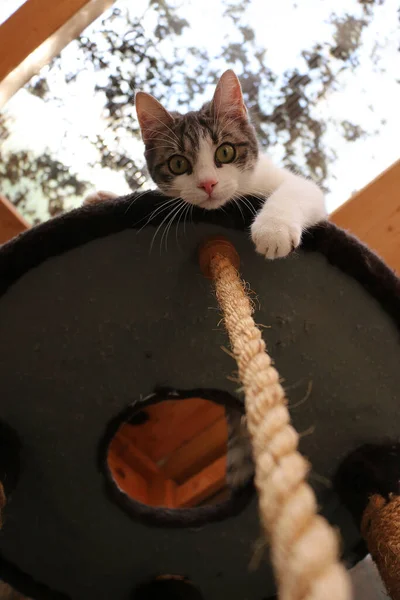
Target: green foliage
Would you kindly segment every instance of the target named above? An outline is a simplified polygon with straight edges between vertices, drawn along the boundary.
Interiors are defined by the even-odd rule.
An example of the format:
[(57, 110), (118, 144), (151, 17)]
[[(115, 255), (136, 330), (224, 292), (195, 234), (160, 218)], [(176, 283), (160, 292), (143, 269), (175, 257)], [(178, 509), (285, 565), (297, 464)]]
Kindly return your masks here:
[[(132, 156), (127, 140), (139, 138), (139, 131), (133, 110), (134, 90), (144, 89), (154, 95), (167, 106), (184, 110), (199, 104), (198, 99), (211, 92), (211, 88), (227, 64), (233, 67), (241, 78), (244, 94), (262, 147), (281, 147), (283, 163), (311, 176), (324, 186), (335, 156), (334, 150), (326, 144), (326, 124), (316, 109), (329, 92), (334, 90), (339, 76), (345, 71), (356, 72), (359, 65), (359, 52), (364, 31), (374, 17), (374, 11), (383, 0), (351, 0), (347, 15), (331, 14), (332, 36), (304, 49), (296, 66), (283, 73), (273, 73), (268, 65), (267, 48), (260, 45), (246, 15), (251, 0), (223, 0), (224, 17), (236, 33), (234, 39), (221, 36), (221, 44), (217, 53), (211, 54), (206, 47), (184, 47), (178, 42), (191, 24), (181, 17), (171, 0), (150, 0), (146, 12), (152, 14), (152, 30), (146, 29), (144, 15), (132, 16), (133, 10), (124, 8), (117, 3), (111, 12), (91, 34), (83, 35), (73, 43), (74, 60), (63, 61), (63, 54), (54, 61), (46, 73), (33, 79), (26, 89), (49, 103), (57, 98), (57, 90), (52, 81), (52, 73), (59, 72), (70, 85), (84, 72), (92, 73), (95, 83), (93, 93), (101, 97), (104, 107), (103, 115), (108, 138), (100, 131), (91, 142), (96, 149), (100, 166), (122, 172), (131, 189), (136, 190), (146, 182), (147, 176), (142, 160)], [(81, 181), (47, 151), (40, 156), (21, 151), (1, 155), (1, 174), (8, 182), (8, 193), (13, 202), (22, 207), (31, 185), (37, 186), (48, 199), (50, 215), (61, 212), (68, 194), (83, 195), (89, 183)], [(358, 124), (345, 121), (342, 125), (342, 136), (349, 141), (353, 141), (366, 134)], [(362, 18), (354, 15), (351, 11), (362, 5)], [(6, 135), (6, 126), (0, 122), (0, 139)]]

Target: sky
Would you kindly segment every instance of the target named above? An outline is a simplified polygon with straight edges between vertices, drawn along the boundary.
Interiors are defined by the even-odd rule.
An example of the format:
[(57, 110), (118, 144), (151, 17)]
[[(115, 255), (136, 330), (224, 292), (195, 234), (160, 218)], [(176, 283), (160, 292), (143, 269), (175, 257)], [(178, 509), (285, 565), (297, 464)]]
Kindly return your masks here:
[[(336, 155), (328, 185), (327, 203), (329, 211), (334, 210), (396, 160), (400, 157), (399, 135), (400, 131), (400, 86), (398, 82), (400, 70), (400, 55), (398, 51), (398, 0), (386, 0), (382, 6), (377, 7), (374, 19), (364, 33), (360, 65), (355, 76), (348, 72), (338, 76), (335, 90), (328, 93), (318, 105), (318, 114), (328, 122), (326, 143), (334, 149)], [(6, 105), (5, 112), (13, 118), (12, 137), (5, 143), (12, 148), (29, 148), (41, 153), (47, 147), (56, 158), (65, 162), (82, 177), (90, 181), (94, 189), (110, 190), (122, 194), (130, 192), (122, 174), (88, 164), (96, 161), (97, 156), (88, 140), (93, 139), (98, 131), (107, 132), (102, 111), (102, 97), (92, 94), (97, 77), (86, 71), (74, 85), (65, 86), (61, 76), (57, 82), (58, 102), (47, 103), (22, 89)], [(303, 0), (297, 4), (292, 0), (252, 0), (247, 11), (247, 21), (254, 28), (258, 43), (267, 48), (267, 64), (277, 73), (300, 64), (302, 50), (315, 41), (332, 36), (332, 25), (327, 21), (332, 12), (342, 16), (350, 8), (354, 14), (355, 0)], [(230, 22), (222, 17), (222, 0), (186, 0), (179, 3), (179, 16), (188, 20), (191, 25), (177, 41), (182, 50), (188, 46), (207, 47), (210, 56), (217, 52), (224, 39), (234, 40), (237, 33)], [(135, 15), (142, 14), (144, 26), (151, 28), (154, 24), (155, 13), (148, 9), (148, 0), (118, 0), (117, 6), (128, 8)], [(336, 124), (343, 120), (353, 121), (372, 134), (355, 142), (346, 142)], [(73, 44), (63, 50), (61, 63), (70, 69), (77, 61), (76, 49)], [(15, 8), (21, 4), (23, 0), (1, 0), (0, 5), (0, 23)], [(33, 190), (31, 204), (42, 219), (46, 217), (46, 201)], [(130, 139), (125, 142), (132, 156), (141, 160), (143, 149), (140, 140)], [(88, 28), (86, 35), (98, 29), (105, 14)], [(166, 54), (174, 52), (172, 45), (165, 41), (161, 51)], [(279, 162), (281, 155), (280, 148), (274, 148), (271, 156)], [(222, 71), (231, 66), (221, 61), (215, 66)], [(70, 206), (79, 205), (81, 198), (70, 198)], [(199, 96), (193, 109), (199, 107), (205, 98)], [(189, 60), (186, 68), (192, 68)], [(82, 133), (87, 139), (82, 141)]]

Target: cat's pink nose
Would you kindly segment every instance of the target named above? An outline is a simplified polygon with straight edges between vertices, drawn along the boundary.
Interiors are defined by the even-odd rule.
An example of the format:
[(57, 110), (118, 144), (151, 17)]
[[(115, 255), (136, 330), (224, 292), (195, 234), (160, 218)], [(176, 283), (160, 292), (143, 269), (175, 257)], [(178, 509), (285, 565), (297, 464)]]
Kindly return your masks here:
[(218, 182), (214, 179), (209, 179), (200, 182), (197, 187), (200, 189), (204, 189), (208, 195), (210, 197), (214, 188)]

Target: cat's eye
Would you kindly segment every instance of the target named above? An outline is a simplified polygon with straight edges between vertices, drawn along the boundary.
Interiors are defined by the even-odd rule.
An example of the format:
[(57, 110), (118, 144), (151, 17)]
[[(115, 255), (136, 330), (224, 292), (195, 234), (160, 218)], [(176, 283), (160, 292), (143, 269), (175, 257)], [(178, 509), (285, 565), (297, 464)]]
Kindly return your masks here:
[(236, 151), (233, 145), (228, 143), (225, 143), (218, 147), (215, 153), (215, 161), (224, 164), (230, 163), (234, 161), (236, 157)]
[(175, 175), (180, 175), (184, 174), (189, 171), (190, 167), (190, 162), (183, 156), (179, 155), (175, 155), (170, 158), (168, 162), (168, 166), (171, 172)]

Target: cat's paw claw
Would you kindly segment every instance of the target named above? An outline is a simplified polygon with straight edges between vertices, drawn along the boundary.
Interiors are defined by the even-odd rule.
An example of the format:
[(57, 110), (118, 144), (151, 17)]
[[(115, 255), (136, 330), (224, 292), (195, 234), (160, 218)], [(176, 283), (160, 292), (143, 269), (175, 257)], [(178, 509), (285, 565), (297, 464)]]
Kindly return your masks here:
[(290, 254), (290, 252), (298, 247), (301, 241), (301, 228), (293, 224), (289, 224), (283, 221), (257, 217), (251, 228), (251, 235), (257, 251), (268, 259), (282, 258)]

